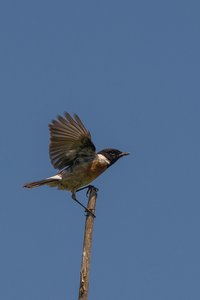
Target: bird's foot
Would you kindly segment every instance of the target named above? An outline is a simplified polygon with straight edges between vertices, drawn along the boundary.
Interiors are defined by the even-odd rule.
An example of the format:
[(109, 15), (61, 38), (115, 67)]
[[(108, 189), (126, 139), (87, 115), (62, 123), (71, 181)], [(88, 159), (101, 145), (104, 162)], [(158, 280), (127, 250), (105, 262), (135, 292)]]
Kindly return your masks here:
[(98, 188), (97, 188), (92, 185), (89, 185), (85, 186), (77, 190), (76, 192), (83, 191), (81, 190), (87, 189), (86, 196), (88, 197), (90, 191), (93, 189), (97, 192), (98, 192)]

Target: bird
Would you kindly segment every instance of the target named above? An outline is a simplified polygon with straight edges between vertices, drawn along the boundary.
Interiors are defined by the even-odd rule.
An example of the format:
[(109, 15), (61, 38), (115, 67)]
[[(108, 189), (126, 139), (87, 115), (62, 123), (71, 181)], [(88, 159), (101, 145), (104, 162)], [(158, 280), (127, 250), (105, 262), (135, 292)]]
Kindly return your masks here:
[(94, 216), (82, 203), (77, 200), (76, 193), (77, 192), (85, 188), (91, 188), (90, 183), (94, 180), (116, 162), (120, 158), (129, 154), (128, 152), (124, 152), (114, 148), (107, 148), (97, 152), (90, 133), (86, 128), (77, 114), (72, 117), (67, 111), (62, 116), (60, 115), (49, 124), (50, 137), (49, 150), (49, 154), (50, 160), (54, 168), (59, 170), (57, 174), (38, 181), (29, 182), (23, 185), (24, 188), (33, 188), (45, 185), (51, 187), (55, 187), (61, 190), (66, 190), (71, 192), (72, 198), (74, 200), (87, 210), (86, 211)]

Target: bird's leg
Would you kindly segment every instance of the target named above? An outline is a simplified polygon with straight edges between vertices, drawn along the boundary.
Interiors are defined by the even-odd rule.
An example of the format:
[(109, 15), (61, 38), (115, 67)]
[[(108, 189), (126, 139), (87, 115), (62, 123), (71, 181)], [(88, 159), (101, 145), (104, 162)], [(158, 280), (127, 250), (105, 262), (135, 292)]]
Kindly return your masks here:
[(76, 199), (76, 193), (74, 192), (72, 192), (72, 199), (78, 203), (78, 204), (84, 208), (86, 212), (90, 214), (95, 218), (96, 217), (93, 212), (86, 207), (79, 201)]

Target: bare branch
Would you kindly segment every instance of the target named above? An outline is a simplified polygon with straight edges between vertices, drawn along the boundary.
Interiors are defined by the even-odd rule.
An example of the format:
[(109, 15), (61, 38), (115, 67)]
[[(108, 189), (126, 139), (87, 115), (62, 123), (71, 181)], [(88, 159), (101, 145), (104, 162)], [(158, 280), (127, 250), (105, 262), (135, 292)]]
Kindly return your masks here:
[[(80, 277), (79, 297), (78, 300), (88, 300), (89, 279), (90, 267), (91, 248), (92, 244), (93, 227), (94, 223), (94, 217), (91, 213), (87, 213), (86, 217), (85, 228), (83, 246), (82, 259)], [(89, 191), (89, 198), (87, 208), (88, 209), (95, 213), (96, 203), (97, 194), (97, 190), (96, 188), (92, 186)]]

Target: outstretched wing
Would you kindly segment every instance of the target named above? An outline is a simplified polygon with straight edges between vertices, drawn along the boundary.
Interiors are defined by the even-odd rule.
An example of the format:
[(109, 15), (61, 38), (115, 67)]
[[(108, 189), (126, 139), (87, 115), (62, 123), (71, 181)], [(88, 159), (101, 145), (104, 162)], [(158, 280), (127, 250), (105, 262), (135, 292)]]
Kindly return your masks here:
[(95, 147), (91, 139), (90, 133), (85, 127), (79, 117), (75, 114), (73, 119), (69, 113), (64, 113), (64, 117), (60, 116), (57, 117), (57, 120), (53, 120), (51, 124), (49, 124), (50, 133), (50, 137), (49, 154), (51, 162), (55, 168), (61, 169), (71, 164), (74, 159), (81, 156), (90, 157), (95, 155)]

